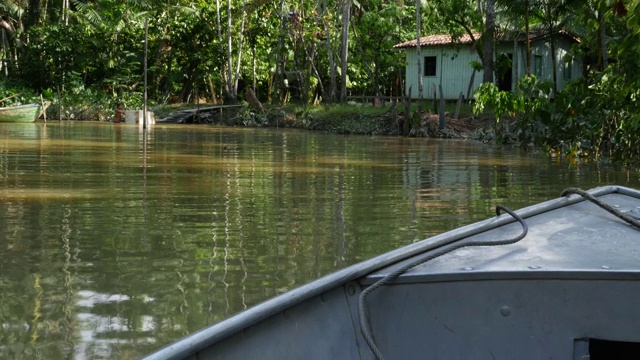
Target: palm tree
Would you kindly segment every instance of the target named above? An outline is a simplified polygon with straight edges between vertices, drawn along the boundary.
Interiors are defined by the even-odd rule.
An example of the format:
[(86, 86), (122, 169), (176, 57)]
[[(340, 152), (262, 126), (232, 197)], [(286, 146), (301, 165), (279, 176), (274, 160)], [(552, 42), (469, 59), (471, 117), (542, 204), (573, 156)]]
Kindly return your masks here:
[[(527, 74), (531, 74), (531, 52), (529, 36), (531, 20), (534, 20), (539, 22), (549, 40), (550, 49), (552, 54), (556, 54), (556, 37), (559, 31), (565, 28), (573, 18), (574, 13), (573, 9), (583, 4), (583, 0), (496, 0), (497, 4), (508, 12), (512, 13), (514, 17), (523, 17), (525, 21), (525, 36), (527, 43), (527, 60), (526, 62)], [(551, 57), (552, 63), (553, 94), (557, 93), (557, 59), (555, 55)]]
[(343, 0), (342, 24), (341, 47), (341, 56), (340, 54), (341, 62), (341, 85), (340, 102), (347, 102), (347, 75), (348, 53), (348, 49), (349, 43), (348, 39), (349, 31), (350, 18), (351, 2), (350, 0)]
[(483, 82), (492, 84), (494, 79), (493, 74), (494, 61), (493, 60), (493, 52), (495, 32), (495, 5), (494, 0), (486, 0), (485, 5), (485, 28), (482, 36), (483, 50)]
[(529, 34), (531, 21), (530, 16), (531, 14), (532, 2), (537, 0), (496, 0), (496, 5), (510, 15), (509, 17), (513, 19), (524, 19), (524, 28), (526, 46), (525, 69), (527, 75), (531, 75), (531, 46)]

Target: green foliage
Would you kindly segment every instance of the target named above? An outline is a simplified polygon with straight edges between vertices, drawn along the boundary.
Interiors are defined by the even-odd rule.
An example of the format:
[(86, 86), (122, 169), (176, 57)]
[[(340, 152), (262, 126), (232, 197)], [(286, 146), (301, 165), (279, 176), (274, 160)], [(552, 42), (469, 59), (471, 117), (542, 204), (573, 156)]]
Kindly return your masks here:
[(481, 62), (475, 61), (471, 61), (469, 65), (470, 65), (471, 68), (479, 72), (479, 71), (483, 71), (483, 67)]
[(385, 119), (385, 114), (388, 109), (347, 105), (338, 105), (334, 106), (318, 106), (311, 108), (308, 116), (312, 116), (312, 121), (309, 126), (310, 129), (335, 133), (346, 134), (371, 135), (386, 134), (393, 133), (391, 126)]
[(40, 103), (40, 97), (30, 88), (19, 82), (13, 81), (8, 81), (0, 81), (0, 107), (36, 103)]
[(264, 126), (268, 124), (268, 120), (266, 114), (256, 111), (251, 107), (249, 103), (243, 102), (238, 115), (239, 120), (244, 126), (251, 127), (259, 127)]
[[(215, 1), (104, 0), (92, 1), (71, 0), (71, 8), (62, 13), (62, 2), (3, 2), (0, 7), (3, 18), (14, 31), (6, 27), (4, 79), (0, 95), (10, 96), (19, 92), (11, 101), (26, 102), (37, 101), (40, 93), (55, 103), (59, 91), (65, 116), (92, 119), (108, 118), (116, 102), (124, 102), (126, 108), (141, 108), (143, 93), (144, 29), (145, 19), (149, 19), (148, 66), (148, 93), (152, 103), (221, 97), (231, 59), (233, 71), (238, 68), (240, 96), (243, 89), (256, 83), (255, 91), (262, 101), (281, 101), (277, 72), (299, 73), (294, 96), (304, 108), (298, 116), (300, 125), (346, 133), (383, 133), (388, 125), (379, 113), (366, 113), (366, 108), (358, 109), (358, 114), (332, 119), (307, 106), (321, 87), (328, 96), (331, 70), (346, 71), (350, 94), (398, 94), (403, 91), (404, 53), (393, 50), (392, 45), (416, 37), (414, 2), (353, 1), (349, 37), (348, 69), (331, 69), (331, 60), (338, 60), (342, 7), (339, 1), (242, 2), (235, 0), (220, 4)], [(638, 127), (640, 76), (637, 59), (640, 52), (640, 0), (619, 2), (562, 0), (558, 1), (496, 1), (498, 16), (511, 26), (517, 23), (521, 32), (525, 25), (551, 30), (567, 26), (582, 38), (571, 54), (575, 60), (585, 56), (595, 61), (585, 64), (583, 80), (570, 84), (551, 101), (551, 85), (534, 77), (522, 79), (513, 93), (501, 92), (493, 85), (483, 84), (476, 94), (475, 112), (493, 112), (496, 126), (482, 138), (494, 137), (500, 143), (517, 142), (525, 146), (534, 145), (575, 155), (602, 154), (626, 161), (638, 158)], [(447, 33), (455, 37), (483, 30), (485, 20), (476, 0), (448, 0), (423, 3), (421, 34)], [(240, 125), (259, 126), (267, 124), (267, 119), (245, 106), (236, 119)], [(497, 75), (509, 70), (509, 59), (500, 53), (495, 66)], [(424, 127), (416, 114), (407, 126), (415, 132)], [(329, 111), (330, 115), (347, 115), (352, 109)], [(226, 32), (233, 34), (231, 50), (226, 41)], [(480, 72), (481, 62), (472, 62), (471, 66)], [(599, 38), (604, 29), (606, 44)], [(481, 54), (479, 39), (475, 49)], [(620, 11), (621, 3), (627, 11)]]
[(512, 62), (508, 55), (505, 53), (500, 53), (496, 58), (494, 65), (495, 72), (498, 78), (500, 78), (508, 72), (512, 70)]
[(563, 141), (563, 145), (569, 144), (572, 149), (584, 152), (588, 149), (596, 155), (606, 155), (623, 162), (637, 162), (640, 158), (640, 119), (638, 115), (640, 111), (640, 93), (638, 86), (615, 73), (612, 66), (608, 68), (592, 83), (581, 82), (575, 83), (558, 98), (557, 114), (564, 120), (561, 126), (556, 125), (554, 130)]
[(517, 84), (515, 92), (500, 91), (495, 84), (487, 83), (482, 84), (475, 93), (476, 101), (474, 108), (476, 115), (489, 111), (493, 113), (496, 121), (495, 131), (498, 142), (505, 143), (516, 141), (525, 146), (534, 145), (540, 145), (549, 135), (548, 128), (554, 108), (551, 102), (551, 90), (553, 85), (550, 81), (540, 80), (533, 75), (522, 78)]
[(395, 4), (383, 4), (363, 12), (361, 16), (357, 17), (354, 21), (355, 32), (353, 49), (350, 59), (349, 77), (354, 93), (378, 94), (382, 94), (396, 78), (403, 76), (404, 72), (404, 53), (393, 50), (393, 46), (415, 35), (415, 26), (410, 33), (403, 24), (415, 24), (415, 12), (408, 6), (399, 6)]
[(297, 111), (296, 112), (296, 118), (300, 121), (301, 121), (303, 126), (305, 127), (309, 127), (312, 123), (314, 119), (314, 117), (311, 111), (309, 106), (303, 106), (301, 110)]
[(639, 84), (619, 75), (616, 70), (620, 64), (610, 65), (603, 73), (591, 78), (590, 83), (584, 79), (570, 83), (553, 101), (550, 96), (552, 85), (547, 81), (540, 81), (533, 76), (523, 78), (518, 84), (515, 93), (499, 91), (494, 84), (484, 84), (477, 90), (474, 111), (477, 114), (492, 112), (496, 121), (493, 134), (479, 134), (485, 139), (495, 136), (495, 140), (500, 143), (517, 142), (524, 146), (536, 146), (571, 156), (605, 156), (620, 162), (634, 163), (640, 161), (640, 88)]

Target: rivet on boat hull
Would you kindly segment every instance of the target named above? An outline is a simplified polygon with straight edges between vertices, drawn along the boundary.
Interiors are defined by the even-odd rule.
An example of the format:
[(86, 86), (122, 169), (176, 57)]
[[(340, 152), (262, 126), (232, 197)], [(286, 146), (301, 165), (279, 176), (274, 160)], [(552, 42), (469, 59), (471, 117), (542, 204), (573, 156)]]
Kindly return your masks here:
[(349, 284), (346, 289), (348, 295), (351, 296), (355, 295), (356, 291), (356, 290), (354, 286), (355, 285)]
[(500, 313), (503, 317), (507, 317), (510, 316), (511, 312), (511, 310), (509, 306), (505, 305), (500, 308)]

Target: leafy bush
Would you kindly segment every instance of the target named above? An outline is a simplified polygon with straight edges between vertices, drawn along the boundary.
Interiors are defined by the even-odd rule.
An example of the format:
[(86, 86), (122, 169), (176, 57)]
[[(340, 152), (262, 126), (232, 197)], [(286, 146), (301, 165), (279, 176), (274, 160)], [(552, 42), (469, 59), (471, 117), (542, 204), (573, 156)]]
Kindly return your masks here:
[(558, 112), (564, 121), (561, 126), (555, 127), (554, 132), (559, 139), (570, 139), (574, 146), (579, 142), (584, 151), (590, 150), (595, 156), (605, 155), (621, 162), (637, 162), (640, 158), (640, 115), (640, 90), (637, 84), (615, 73), (614, 68), (611, 66), (588, 82), (577, 82), (570, 85), (558, 99)]
[(32, 89), (18, 82), (14, 81), (0, 80), (0, 107), (4, 107), (34, 103), (40, 103), (40, 95), (35, 93)]
[(529, 145), (540, 145), (549, 135), (548, 126), (551, 121), (554, 110), (551, 100), (552, 83), (547, 80), (540, 80), (533, 75), (522, 78), (517, 84), (515, 92), (500, 91), (497, 86), (491, 83), (484, 83), (474, 93), (476, 100), (473, 113), (478, 114), (488, 111), (493, 112), (496, 121), (495, 126), (496, 140), (500, 143), (518, 142), (524, 146)]
[[(570, 83), (552, 100), (551, 95), (551, 82), (541, 81), (533, 76), (525, 77), (518, 82), (515, 93), (500, 91), (494, 84), (482, 84), (475, 93), (476, 101), (474, 108), (476, 114), (486, 111), (492, 112), (495, 118), (495, 140), (499, 143), (517, 142), (524, 146), (535, 146), (570, 156), (607, 156), (614, 160), (628, 163), (640, 161), (640, 88), (635, 82), (631, 82), (616, 73), (614, 68), (611, 66), (588, 80), (582, 79)], [(488, 134), (478, 134), (485, 140)]]

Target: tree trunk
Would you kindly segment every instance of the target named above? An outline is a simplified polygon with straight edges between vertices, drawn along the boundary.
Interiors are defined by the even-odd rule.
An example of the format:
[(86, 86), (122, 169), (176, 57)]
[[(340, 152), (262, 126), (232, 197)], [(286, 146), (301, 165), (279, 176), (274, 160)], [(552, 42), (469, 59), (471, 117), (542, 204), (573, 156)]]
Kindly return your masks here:
[(219, 0), (216, 0), (216, 9), (217, 27), (218, 39), (221, 44), (222, 42), (222, 28), (221, 23), (220, 8), (220, 4)]
[(247, 89), (245, 93), (245, 97), (247, 101), (255, 111), (264, 112), (264, 108), (260, 102), (257, 98), (254, 92), (249, 88), (250, 89)]
[[(315, 65), (316, 44), (312, 41), (311, 50), (307, 49), (306, 42), (305, 44), (304, 38), (301, 33), (300, 40), (307, 59), (308, 65), (307, 73), (309, 74), (313, 73), (316, 78), (318, 82), (317, 86), (319, 87), (321, 96), (324, 98), (326, 96), (324, 87), (322, 81), (322, 79)], [(311, 90), (306, 85), (307, 91)], [(307, 80), (307, 85), (309, 82)], [(314, 100), (312, 97), (312, 101)], [(306, 94), (305, 97), (306, 100)]]
[(558, 89), (557, 82), (557, 64), (556, 53), (555, 34), (551, 34), (550, 41), (551, 58), (552, 64), (552, 74), (553, 84), (552, 93), (554, 98), (557, 93)]
[(69, 4), (69, 0), (62, 0), (62, 15), (61, 19), (63, 24), (66, 26), (68, 25), (68, 16)]
[[(285, 83), (285, 64), (286, 60), (283, 55), (284, 51), (284, 45), (285, 25), (284, 20), (281, 16), (280, 21), (280, 25), (278, 33), (278, 43), (276, 53), (276, 63), (274, 77), (275, 86), (274, 86), (277, 91), (277, 96), (280, 102), (284, 103), (285, 99), (286, 99), (287, 87)], [(285, 1), (281, 0), (280, 5), (280, 14), (284, 16)]]
[(237, 93), (234, 92), (233, 79), (233, 62), (232, 31), (231, 1), (232, 0), (227, 0), (227, 65), (226, 63), (227, 68), (226, 95), (227, 99), (234, 103), (237, 102)]
[(530, 32), (529, 11), (529, 0), (524, 0), (526, 1), (525, 6), (526, 6), (525, 11), (525, 28), (526, 50), (526, 75), (529, 76), (531, 75), (531, 45), (529, 33)]
[(341, 91), (340, 98), (341, 102), (346, 102), (347, 98), (347, 75), (348, 53), (348, 38), (349, 28), (351, 0), (344, 0), (343, 8), (342, 21), (341, 51)]
[[(7, 44), (6, 34), (6, 30), (4, 28), (0, 28), (0, 29), (2, 36), (2, 52), (1, 54), (3, 58), (7, 57), (7, 56), (9, 52)], [(0, 62), (0, 66), (4, 76), (8, 77), (9, 73), (8, 72), (8, 64), (4, 63), (5, 62)]]
[(378, 96), (378, 82), (377, 77), (367, 60), (367, 57), (357, 32), (356, 26), (352, 24), (352, 29), (355, 41), (361, 53), (362, 59), (363, 64), (364, 68), (372, 82), (375, 90), (375, 94), (374, 95)]
[(44, 0), (44, 5), (43, 3), (41, 13), (45, 15), (42, 16), (42, 19), (43, 23), (47, 23), (48, 17), (47, 18), (48, 10), (48, 0)]
[(416, 48), (417, 52), (417, 65), (418, 87), (418, 97), (421, 103), (423, 99), (423, 83), (422, 70), (421, 47), (421, 4), (421, 0), (416, 0), (416, 40), (417, 44)]
[(165, 98), (168, 99), (173, 95), (171, 95), (172, 89), (172, 69), (173, 49), (169, 48), (168, 52), (169, 51), (167, 64), (166, 79), (165, 94)]
[(606, 35), (606, 24), (604, 18), (604, 14), (602, 11), (598, 11), (599, 34), (600, 41), (601, 47), (601, 58), (602, 69), (605, 69), (608, 65), (608, 49)]
[(519, 79), (518, 54), (518, 35), (519, 31), (518, 26), (518, 20), (517, 15), (514, 20), (513, 50), (512, 61), (512, 92), (516, 90), (516, 85)]
[[(221, 45), (223, 41), (222, 32), (222, 25), (220, 11), (220, 1), (216, 0), (216, 20), (217, 28), (218, 40)], [(224, 67), (223, 69), (222, 84), (222, 88), (226, 90), (229, 87), (227, 83), (228, 80), (226, 75), (224, 75), (225, 71)], [(169, 67), (171, 63), (172, 62), (169, 62)]]
[(256, 69), (257, 65), (256, 60), (256, 48), (255, 44), (256, 43), (252, 44), (252, 89), (255, 93), (256, 89)]
[(207, 81), (209, 88), (210, 93), (211, 95), (212, 102), (215, 106), (217, 103), (217, 97), (214, 85), (212, 80), (211, 75), (207, 75)]
[(41, 9), (40, 0), (29, 0), (29, 5), (27, 11), (27, 22), (25, 25), (25, 30), (32, 26), (41, 24)]
[(244, 37), (246, 17), (246, 0), (243, 0), (242, 7), (242, 11), (241, 24), (239, 34), (238, 44), (237, 59), (235, 71), (233, 74), (232, 83), (233, 93), (237, 98), (238, 92), (238, 83), (240, 75), (240, 68), (242, 56), (242, 52), (244, 47)]
[(1, 28), (10, 34), (12, 34), (16, 31), (15, 30), (11, 24), (5, 20), (1, 18), (0, 19), (0, 28)]
[(554, 98), (557, 93), (557, 68), (556, 49), (556, 45), (555, 40), (556, 34), (555, 25), (556, 21), (554, 20), (555, 16), (553, 16), (554, 10), (551, 3), (547, 3), (546, 13), (546, 17), (548, 21), (545, 25), (548, 32), (550, 49), (551, 54), (552, 72), (552, 82), (553, 80), (552, 95)]
[(322, 0), (322, 18), (324, 19), (323, 23), (325, 28), (326, 43), (326, 47), (330, 70), (330, 87), (328, 95), (328, 102), (332, 103), (336, 101), (337, 93), (337, 77), (336, 66), (331, 39), (331, 27), (327, 23), (326, 19), (327, 9), (327, 4), (326, 0)]
[(483, 82), (488, 83), (493, 83), (494, 78), (493, 73), (493, 51), (495, 28), (495, 7), (494, 0), (487, 0), (485, 9), (486, 13), (485, 30), (483, 36)]
[(193, 88), (193, 82), (197, 75), (197, 71), (198, 65), (196, 64), (192, 64), (186, 69), (186, 73), (183, 81), (181, 94), (180, 95), (180, 101), (184, 103), (188, 103), (190, 101), (191, 95)]
[(232, 27), (231, 6), (231, 0), (228, 0), (227, 7), (227, 49), (226, 94), (227, 100), (233, 103), (237, 103), (238, 89), (238, 84), (243, 45), (244, 41), (244, 28), (246, 17), (246, 13), (245, 9), (246, 1), (243, 1), (242, 9), (241, 24), (238, 32), (237, 49), (237, 61), (234, 69), (233, 56), (233, 50), (232, 35), (233, 31)]

